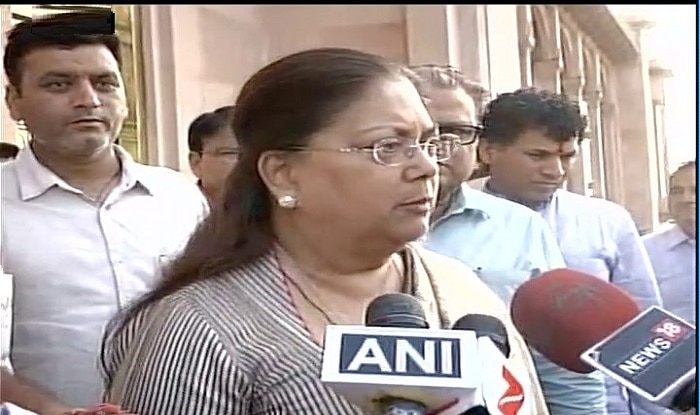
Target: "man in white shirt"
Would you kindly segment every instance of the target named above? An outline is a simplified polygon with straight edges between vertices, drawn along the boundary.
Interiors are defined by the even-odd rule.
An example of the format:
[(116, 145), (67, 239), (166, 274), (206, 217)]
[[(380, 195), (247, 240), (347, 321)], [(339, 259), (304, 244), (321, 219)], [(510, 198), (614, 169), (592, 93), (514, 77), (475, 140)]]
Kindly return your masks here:
[[(526, 88), (502, 94), (488, 104), (482, 118), (482, 133), (479, 143), (481, 161), (488, 165), (490, 176), (484, 187), (485, 191), (527, 206), (542, 215), (556, 237), (567, 267), (598, 277), (615, 285), (633, 297), (642, 309), (660, 303), (659, 292), (649, 260), (630, 213), (623, 207), (607, 200), (580, 195), (561, 188), (576, 156), (587, 125), (576, 101), (569, 100), (566, 96), (541, 89)], [(545, 391), (552, 415), (629, 415), (628, 403), (620, 396), (620, 385), (608, 379), (607, 386), (601, 373), (582, 374), (567, 372), (535, 353), (540, 376), (545, 377), (553, 371), (561, 373), (561, 390), (550, 389)], [(572, 389), (581, 391), (576, 400), (563, 394)]]
[[(207, 210), (207, 203), (195, 185), (182, 175), (169, 169), (138, 164), (115, 143), (128, 112), (120, 66), (119, 40), (114, 34), (95, 34), (108, 25), (103, 14), (68, 13), (19, 24), (9, 32), (4, 58), (4, 69), (9, 79), (7, 104), (14, 120), (24, 122), (32, 137), (30, 145), (22, 150), (15, 160), (2, 164), (2, 242), (0, 246), (3, 270), (14, 275), (14, 325), (11, 357), (17, 378), (3, 372), (3, 386), (10, 380), (24, 385), (13, 390), (15, 395), (2, 398), (43, 415), (61, 414), (68, 407), (90, 407), (100, 402), (102, 381), (97, 368), (98, 351), (105, 324), (120, 310), (157, 283), (163, 262), (179, 252)], [(39, 395), (57, 397), (39, 402)]]

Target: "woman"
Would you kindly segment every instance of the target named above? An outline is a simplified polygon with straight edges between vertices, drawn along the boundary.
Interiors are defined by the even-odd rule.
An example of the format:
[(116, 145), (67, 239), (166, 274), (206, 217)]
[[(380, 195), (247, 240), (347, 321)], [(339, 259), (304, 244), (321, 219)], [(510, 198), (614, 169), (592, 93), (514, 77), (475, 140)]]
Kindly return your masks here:
[[(223, 204), (204, 222), (158, 288), (143, 299), (107, 335), (103, 356), (108, 398), (141, 415), (258, 414), (360, 414), (359, 410), (319, 381), (323, 332), (328, 324), (363, 324), (365, 307), (374, 297), (391, 292), (407, 292), (421, 299), (432, 327), (446, 327), (466, 313), (492, 314), (506, 320), (504, 305), (465, 266), (408, 244), (426, 233), (437, 181), (435, 129), (418, 93), (400, 69), (376, 56), (353, 50), (329, 48), (305, 51), (281, 59), (258, 71), (244, 86), (237, 100), (233, 126), (242, 154), (227, 183)], [(541, 394), (528, 353), (514, 330), (510, 339), (515, 343), (514, 364), (531, 376), (526, 389), (541, 404)]]

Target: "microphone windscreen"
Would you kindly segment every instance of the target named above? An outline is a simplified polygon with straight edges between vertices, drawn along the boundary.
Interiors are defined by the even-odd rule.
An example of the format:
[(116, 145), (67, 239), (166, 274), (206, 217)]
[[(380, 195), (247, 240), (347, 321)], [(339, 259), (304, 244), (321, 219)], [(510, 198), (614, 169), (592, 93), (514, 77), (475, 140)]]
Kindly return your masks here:
[(485, 336), (491, 339), (494, 344), (507, 358), (510, 356), (510, 347), (508, 339), (508, 334), (505, 326), (501, 320), (493, 316), (478, 314), (469, 314), (460, 318), (453, 326), (453, 330), (465, 330), (474, 331), (479, 338)]
[(599, 278), (583, 273), (567, 269), (556, 269), (544, 273), (522, 284), (515, 292), (511, 306), (511, 315), (514, 324), (529, 345), (556, 364), (569, 370), (580, 373), (588, 373), (595, 370), (580, 359), (581, 353), (610, 335), (638, 315), (641, 311), (635, 301), (619, 288)]
[(365, 317), (366, 326), (385, 327), (418, 328), (430, 328), (426, 320), (423, 308), (416, 298), (407, 294), (399, 293), (388, 293), (380, 296), (374, 299), (368, 306)]

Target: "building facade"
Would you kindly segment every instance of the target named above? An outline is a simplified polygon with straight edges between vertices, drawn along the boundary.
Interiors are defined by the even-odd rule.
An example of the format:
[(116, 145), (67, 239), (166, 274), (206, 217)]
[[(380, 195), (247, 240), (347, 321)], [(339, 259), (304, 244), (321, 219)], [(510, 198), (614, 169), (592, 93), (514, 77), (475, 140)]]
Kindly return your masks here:
[[(125, 44), (125, 75), (132, 114), (121, 142), (141, 161), (187, 171), (187, 126), (199, 113), (232, 103), (247, 77), (273, 59), (308, 48), (324, 46), (350, 47), (377, 53), (408, 64), (450, 64), (489, 89), (491, 97), (528, 85), (565, 93), (582, 104), (589, 119), (590, 131), (567, 187), (574, 191), (612, 200), (628, 207), (641, 230), (650, 230), (659, 223), (660, 202), (666, 193), (667, 164), (665, 157), (663, 79), (670, 74), (650, 61), (645, 46), (646, 22), (620, 22), (606, 6), (500, 5), (248, 6), (162, 5), (154, 6), (112, 6), (117, 16), (117, 29)], [(23, 143), (27, 138), (2, 108), (2, 140)], [(0, 6), (3, 31), (27, 13), (27, 6)]]

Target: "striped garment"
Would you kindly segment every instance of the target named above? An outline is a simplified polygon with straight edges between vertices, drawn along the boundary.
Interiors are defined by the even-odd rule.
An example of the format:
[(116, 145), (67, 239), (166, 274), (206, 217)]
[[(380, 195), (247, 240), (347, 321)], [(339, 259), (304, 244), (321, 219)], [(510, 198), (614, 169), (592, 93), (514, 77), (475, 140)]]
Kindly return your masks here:
[[(309, 336), (291, 301), (286, 283), (272, 252), (250, 265), (205, 281), (198, 282), (167, 297), (143, 312), (114, 337), (106, 339), (101, 361), (106, 384), (106, 400), (121, 405), (125, 410), (142, 415), (200, 415), (211, 414), (234, 415), (361, 415), (360, 410), (320, 382), (320, 373), (322, 350)], [(515, 370), (521, 373), (528, 399), (535, 405), (535, 415), (548, 414), (529, 354), (520, 336), (508, 321), (503, 303), (461, 262), (410, 245), (403, 254), (407, 272), (414, 281), (412, 293), (422, 304), (431, 327), (448, 327), (458, 318), (469, 313), (491, 314), (505, 320), (512, 346), (511, 360)]]

